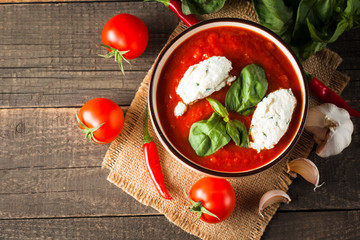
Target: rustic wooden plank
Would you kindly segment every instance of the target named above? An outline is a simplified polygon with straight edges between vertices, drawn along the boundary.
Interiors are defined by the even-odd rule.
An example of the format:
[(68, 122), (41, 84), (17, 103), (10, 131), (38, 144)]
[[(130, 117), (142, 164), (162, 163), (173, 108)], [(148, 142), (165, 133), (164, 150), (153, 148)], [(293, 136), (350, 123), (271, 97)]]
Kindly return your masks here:
[[(188, 234), (170, 222), (163, 216), (140, 216), (136, 217), (112, 217), (90, 218), (39, 219), (4, 220), (0, 220), (0, 238), (9, 239), (45, 239), (50, 238), (65, 239), (100, 239), (116, 239), (199, 239), (189, 234)], [(276, 214), (265, 231), (262, 239), (295, 239), (359, 239), (360, 235), (359, 219), (360, 215), (358, 210), (354, 211), (318, 212), (280, 212)]]
[[(107, 149), (108, 145), (100, 145), (92, 143), (83, 138), (83, 134), (78, 129), (74, 117), (75, 108), (68, 109), (22, 109), (0, 110), (0, 196), (0, 218), (46, 217), (53, 216), (85, 216), (135, 214), (153, 214), (158, 212), (144, 206), (106, 180), (108, 170), (101, 169), (101, 163)], [(123, 108), (125, 112), (128, 108)]]
[(69, 217), (98, 216), (160, 214), (155, 210), (143, 205), (117, 187), (106, 180), (108, 173), (106, 169), (96, 168), (78, 168), (56, 169), (31, 168), (8, 170), (0, 170), (0, 219), (29, 218)]
[[(64, 72), (60, 71), (61, 77), (51, 77), (45, 75), (50, 75), (55, 76), (59, 74), (54, 72), (50, 74), (46, 71), (44, 72), (37, 72), (35, 77), (14, 77), (16, 78), (9, 77), (1, 78), (1, 85), (3, 88), (0, 92), (0, 104), (1, 108), (36, 107), (51, 107), (74, 106), (81, 106), (86, 102), (97, 97), (104, 97), (112, 100), (123, 106), (130, 105), (146, 73), (141, 71), (127, 72), (125, 77), (121, 76), (118, 71), (104, 71), (99, 74), (99, 72)], [(32, 72), (32, 70), (27, 69), (26, 72)]]
[(360, 213), (358, 209), (353, 211), (318, 212), (288, 212), (284, 213), (282, 212), (275, 214), (272, 220), (264, 232), (263, 239), (275, 239), (279, 240), (298, 239), (360, 239), (360, 225), (359, 227)]
[(350, 57), (360, 56), (360, 48), (355, 46), (359, 46), (360, 42), (360, 31), (357, 30), (359, 29), (351, 29), (350, 31), (346, 32), (342, 35), (339, 38), (335, 43), (331, 43), (326, 46), (341, 55), (343, 58)]
[[(9, 33), (10, 29), (3, 30), (11, 36), (3, 37), (0, 47), (4, 52), (0, 53), (0, 63), (1, 69), (8, 69), (17, 70), (35, 68), (34, 70), (41, 70), (45, 69), (50, 71), (104, 71), (108, 70), (118, 71), (119, 67), (113, 60), (100, 57), (99, 54), (106, 54), (107, 52), (104, 48), (100, 46), (101, 42), (101, 31), (104, 23), (96, 33), (93, 29), (90, 33), (68, 33), (75, 30), (67, 28), (61, 35), (65, 35), (62, 39), (59, 35), (53, 42), (48, 42), (33, 36), (33, 32), (26, 35), (22, 32), (12, 31)], [(155, 29), (156, 32), (150, 32), (149, 43), (144, 53), (138, 58), (131, 60), (131, 65), (125, 63), (123, 68), (127, 71), (147, 71), (153, 62), (156, 56), (163, 46), (171, 31), (167, 32), (161, 32), (162, 30)], [(18, 37), (27, 38), (27, 42), (11, 42)], [(11, 73), (17, 72), (1, 73), (7, 76)], [(110, 15), (109, 19), (114, 15)], [(16, 36), (21, 34), (23, 36)]]
[(20, 220), (10, 221), (0, 221), (0, 239), (46, 239), (50, 238), (63, 239), (150, 239), (158, 240), (165, 239), (180, 239), (198, 239), (184, 231), (175, 225), (171, 223), (163, 216), (154, 216), (150, 217), (115, 217), (93, 218), (51, 219)]
[(129, 13), (140, 17), (148, 26), (150, 37), (147, 49), (140, 59), (134, 60), (134, 67), (141, 69), (148, 69), (143, 66), (141, 61), (149, 61), (149, 57), (153, 57), (161, 49), (162, 45), (179, 21), (173, 13), (159, 3), (143, 2), (130, 3), (124, 2), (98, 2), (96, 3), (77, 3), (1, 5), (0, 9), (1, 21), (0, 29), (2, 33), (0, 37), (0, 47), (7, 52), (1, 52), (1, 67), (38, 67), (75, 69), (90, 70), (109, 70), (117, 69), (105, 59), (99, 58), (96, 54), (105, 53), (99, 46), (101, 42), (101, 31), (106, 22), (113, 16), (120, 13)]
[[(170, 34), (179, 21), (175, 15), (160, 3), (140, 2), (95, 2), (91, 3), (26, 4), (20, 4), (0, 5), (0, 72), (0, 79), (2, 87), (0, 93), (0, 107), (69, 106), (79, 106), (84, 99), (88, 99), (94, 96), (101, 96), (113, 99), (123, 105), (128, 105), (133, 97), (137, 88)], [(116, 63), (112, 60), (99, 57), (98, 54), (103, 54), (107, 51), (100, 48), (102, 28), (108, 19), (121, 12), (133, 14), (144, 20), (148, 27), (150, 35), (150, 39), (147, 49), (141, 57), (132, 61), (131, 65), (125, 64), (126, 76), (121, 74)]]
[(0, 169), (43, 168), (63, 168), (86, 167), (97, 167), (101, 166), (102, 159), (109, 145), (99, 145), (84, 139), (82, 132), (77, 130), (77, 125), (75, 117), (76, 108), (58, 109), (51, 108), (52, 109), (0, 109)]

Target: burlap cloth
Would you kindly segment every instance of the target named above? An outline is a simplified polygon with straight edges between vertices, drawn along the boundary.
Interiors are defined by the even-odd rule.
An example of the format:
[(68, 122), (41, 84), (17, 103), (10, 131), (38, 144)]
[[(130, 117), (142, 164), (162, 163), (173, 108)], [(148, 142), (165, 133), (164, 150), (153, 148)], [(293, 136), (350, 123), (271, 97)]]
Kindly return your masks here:
[[(143, 135), (143, 124), (145, 108), (147, 101), (147, 94), (152, 68), (143, 81), (126, 115), (124, 127), (120, 136), (111, 144), (102, 165), (110, 170), (108, 180), (121, 188), (140, 202), (152, 207), (162, 213), (172, 222), (186, 231), (203, 239), (260, 239), (267, 225), (280, 205), (276, 204), (266, 209), (263, 218), (258, 214), (258, 204), (262, 194), (271, 189), (280, 189), (287, 191), (295, 175), (288, 175), (286, 166), (287, 160), (301, 157), (307, 157), (314, 144), (311, 135), (305, 131), (297, 144), (287, 157), (271, 168), (261, 173), (252, 176), (229, 180), (236, 192), (237, 204), (234, 212), (228, 220), (218, 224), (207, 224), (200, 221), (190, 226), (197, 215), (188, 211), (189, 202), (184, 196), (183, 189), (189, 190), (196, 181), (204, 176), (189, 169), (171, 157), (158, 140), (150, 124), (150, 133), (158, 148), (164, 177), (168, 191), (173, 198), (171, 201), (161, 198), (155, 188), (150, 178), (145, 165), (142, 151)], [(335, 53), (325, 49), (307, 60), (303, 66), (306, 71), (316, 76), (336, 92), (340, 93), (349, 81), (348, 77), (335, 70), (342, 59)], [(228, 1), (226, 6), (219, 12), (204, 17), (204, 19), (222, 17), (235, 17), (253, 21), (257, 21), (251, 4), (247, 2), (235, 1)], [(177, 35), (187, 27), (181, 22), (171, 35), (170, 39)], [(311, 97), (310, 107), (318, 103)]]

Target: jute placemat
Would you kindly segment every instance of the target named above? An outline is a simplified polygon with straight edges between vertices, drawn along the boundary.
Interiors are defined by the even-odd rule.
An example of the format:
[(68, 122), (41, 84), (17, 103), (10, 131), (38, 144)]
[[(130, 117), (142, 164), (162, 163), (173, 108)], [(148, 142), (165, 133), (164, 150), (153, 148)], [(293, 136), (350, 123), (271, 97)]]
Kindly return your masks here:
[[(150, 178), (145, 165), (142, 151), (144, 114), (147, 101), (147, 94), (152, 68), (143, 81), (126, 115), (124, 127), (120, 136), (111, 144), (102, 165), (110, 170), (108, 180), (121, 188), (140, 202), (152, 207), (162, 213), (172, 222), (186, 231), (203, 239), (260, 239), (267, 225), (280, 205), (276, 205), (266, 208), (263, 219), (258, 213), (258, 204), (262, 194), (271, 189), (279, 189), (287, 191), (295, 175), (288, 175), (286, 166), (287, 160), (301, 157), (307, 157), (314, 144), (311, 135), (304, 132), (297, 144), (287, 157), (271, 168), (261, 173), (247, 177), (229, 180), (234, 188), (237, 199), (237, 204), (234, 212), (228, 220), (218, 224), (207, 224), (200, 221), (192, 225), (189, 224), (195, 219), (195, 214), (188, 212), (189, 201), (184, 197), (183, 189), (189, 190), (196, 181), (204, 176), (188, 169), (172, 157), (163, 147), (157, 138), (150, 123), (150, 134), (153, 138), (158, 148), (166, 186), (173, 200), (165, 200), (159, 196)], [(312, 57), (303, 64), (306, 71), (315, 75), (339, 94), (349, 81), (348, 77), (336, 71), (337, 66), (341, 63), (341, 58), (335, 53), (325, 49)], [(226, 6), (219, 12), (204, 17), (204, 19), (222, 17), (235, 17), (255, 21), (257, 20), (250, 2), (228, 1)], [(174, 31), (170, 38), (174, 37), (186, 28), (181, 22)], [(311, 97), (311, 106), (318, 103)]]

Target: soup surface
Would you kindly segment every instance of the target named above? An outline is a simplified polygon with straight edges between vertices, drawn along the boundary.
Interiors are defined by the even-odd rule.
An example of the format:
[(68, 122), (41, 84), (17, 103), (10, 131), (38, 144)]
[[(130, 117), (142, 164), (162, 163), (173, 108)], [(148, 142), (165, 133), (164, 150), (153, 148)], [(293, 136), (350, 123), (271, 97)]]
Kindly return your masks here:
[[(237, 27), (215, 27), (195, 34), (175, 49), (165, 64), (160, 77), (157, 92), (157, 106), (162, 127), (172, 144), (186, 157), (200, 165), (213, 170), (231, 172), (247, 171), (264, 165), (280, 154), (288, 145), (295, 134), (300, 122), (302, 103), (300, 84), (290, 63), (281, 50), (266, 38), (253, 31)], [(206, 99), (200, 100), (188, 106), (187, 111), (181, 117), (175, 117), (174, 109), (181, 99), (176, 93), (176, 89), (186, 70), (191, 66), (213, 56), (224, 56), (232, 62), (232, 69), (229, 75), (238, 76), (243, 67), (249, 64), (255, 63), (260, 65), (264, 68), (268, 82), (268, 87), (266, 95), (276, 90), (284, 88), (291, 88), (297, 102), (288, 130), (273, 149), (266, 149), (259, 152), (253, 149), (240, 148), (232, 141), (228, 144), (210, 156), (198, 157), (188, 141), (190, 129), (193, 123), (204, 119), (208, 119), (214, 111)], [(244, 123), (248, 131), (251, 123), (252, 115), (244, 117), (235, 112), (230, 112), (230, 119), (237, 119)], [(223, 105), (229, 85), (208, 97), (219, 100)]]

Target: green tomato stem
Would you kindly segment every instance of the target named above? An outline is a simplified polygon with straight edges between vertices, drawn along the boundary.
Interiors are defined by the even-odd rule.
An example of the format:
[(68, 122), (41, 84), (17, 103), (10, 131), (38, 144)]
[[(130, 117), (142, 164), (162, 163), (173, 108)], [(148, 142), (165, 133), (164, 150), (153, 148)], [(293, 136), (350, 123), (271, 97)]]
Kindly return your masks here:
[(75, 114), (77, 121), (82, 128), (83, 126), (83, 129), (79, 127), (80, 130), (85, 133), (85, 139), (93, 140), (95, 142), (101, 144), (105, 144), (105, 142), (102, 142), (98, 140), (94, 137), (93, 132), (97, 131), (97, 130), (105, 124), (105, 122), (96, 127), (92, 128), (87, 127), (79, 118), (76, 112), (75, 113)]
[(129, 52), (129, 50), (125, 51), (121, 51), (112, 47), (111, 47), (107, 45), (101, 45), (104, 47), (111, 50), (108, 54), (104, 55), (98, 55), (105, 58), (110, 58), (114, 57), (115, 61), (119, 63), (118, 64), (123, 75), (125, 75), (124, 69), (123, 66), (123, 60), (130, 64), (130, 63), (123, 55), (128, 52)]
[(187, 195), (186, 191), (184, 187), (184, 193), (187, 199), (191, 202), (192, 206), (189, 207), (189, 210), (192, 212), (197, 212), (197, 216), (195, 220), (191, 223), (193, 224), (199, 220), (201, 218), (202, 214), (206, 214), (214, 217), (220, 220), (220, 218), (208, 210), (204, 207), (202, 202), (200, 201), (196, 202), (190, 198), (188, 194)]

